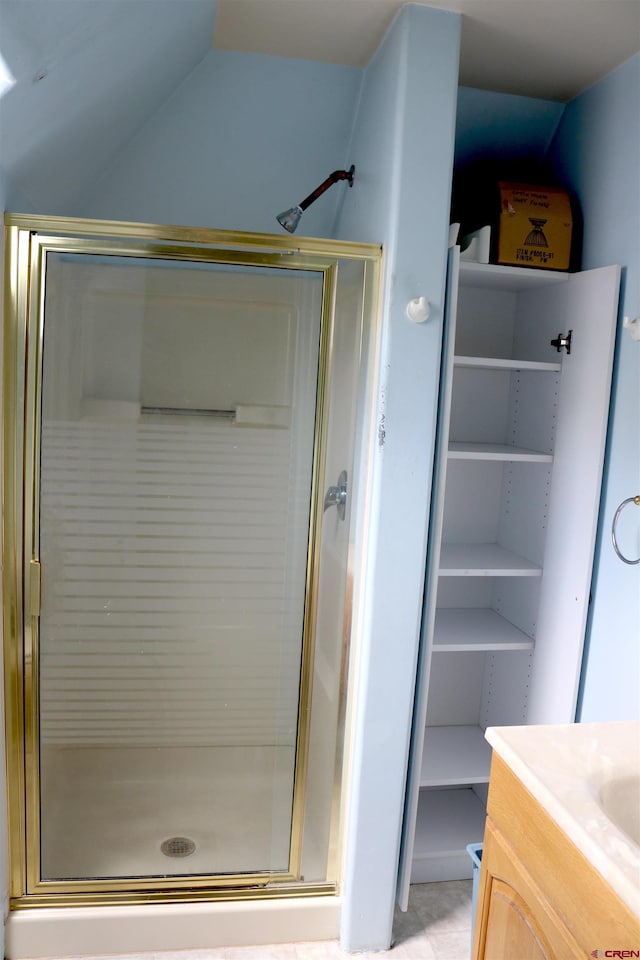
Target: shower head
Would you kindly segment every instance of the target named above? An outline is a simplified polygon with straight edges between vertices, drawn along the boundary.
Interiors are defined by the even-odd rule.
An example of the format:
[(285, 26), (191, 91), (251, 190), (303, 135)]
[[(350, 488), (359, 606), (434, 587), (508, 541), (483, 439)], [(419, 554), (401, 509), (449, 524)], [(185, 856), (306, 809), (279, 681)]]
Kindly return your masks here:
[(351, 188), (353, 184), (355, 168), (353, 164), (349, 170), (336, 170), (319, 186), (303, 200), (298, 204), (279, 214), (277, 219), (281, 226), (290, 233), (294, 233), (297, 228), (303, 212), (328, 189), (332, 184), (341, 180), (347, 180)]
[(297, 205), (281, 213), (276, 217), (281, 226), (290, 233), (294, 233), (298, 225), (303, 212), (301, 206)]

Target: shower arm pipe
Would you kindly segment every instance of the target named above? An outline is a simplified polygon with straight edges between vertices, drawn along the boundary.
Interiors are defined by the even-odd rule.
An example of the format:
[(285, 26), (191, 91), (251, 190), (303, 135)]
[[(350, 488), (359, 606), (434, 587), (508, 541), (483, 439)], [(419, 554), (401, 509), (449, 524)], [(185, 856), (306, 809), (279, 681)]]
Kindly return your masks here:
[(317, 188), (298, 204), (299, 208), (304, 211), (335, 183), (341, 180), (348, 180), (350, 188), (353, 184), (355, 168), (353, 164), (349, 170), (337, 170), (330, 174)]

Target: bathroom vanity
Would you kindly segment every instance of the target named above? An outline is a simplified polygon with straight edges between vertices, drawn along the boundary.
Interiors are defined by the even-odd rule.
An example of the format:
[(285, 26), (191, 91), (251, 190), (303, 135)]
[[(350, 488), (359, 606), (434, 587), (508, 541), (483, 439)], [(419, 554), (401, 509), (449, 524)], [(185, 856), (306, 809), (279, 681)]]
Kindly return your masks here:
[(508, 956), (523, 960), (583, 960), (587, 956), (639, 956), (640, 945), (640, 723), (609, 723), (487, 729), (487, 739), (494, 747), (472, 954), (473, 960), (497, 960)]

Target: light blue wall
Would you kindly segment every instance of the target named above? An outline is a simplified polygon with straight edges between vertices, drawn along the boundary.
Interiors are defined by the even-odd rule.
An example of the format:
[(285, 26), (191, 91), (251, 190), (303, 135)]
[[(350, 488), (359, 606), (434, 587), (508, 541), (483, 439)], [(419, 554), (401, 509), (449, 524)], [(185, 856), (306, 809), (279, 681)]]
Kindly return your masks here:
[[(274, 216), (301, 200), (334, 170), (343, 166), (362, 71), (354, 68), (258, 55), (211, 51), (159, 110), (143, 126), (90, 197), (75, 212), (82, 216), (263, 232), (282, 232)], [(336, 185), (307, 211), (298, 231), (303, 236), (330, 236), (344, 184)]]
[(455, 150), (455, 168), (463, 168), (477, 161), (493, 161), (503, 164), (515, 161), (543, 162), (566, 106), (558, 102), (463, 87), (458, 90)]
[[(347, 950), (384, 949), (390, 945), (421, 612), (442, 327), (451, 170), (452, 171), (460, 21), (457, 15), (413, 5), (403, 8), (366, 71), (348, 159), (356, 165), (357, 182), (344, 198), (338, 237), (385, 244), (384, 332), (381, 352), (372, 483), (372, 519), (368, 533), (365, 614), (361, 640), (358, 699), (348, 823), (341, 943)], [(424, 325), (414, 325), (405, 314), (407, 301), (425, 294), (433, 307), (431, 319)]]
[[(640, 493), (640, 344), (621, 328), (623, 315), (640, 316), (640, 54), (568, 104), (550, 153), (557, 174), (577, 193), (584, 219), (583, 269), (615, 263), (623, 265), (620, 316), (609, 431), (593, 587), (579, 709), (580, 721), (640, 719), (640, 565), (628, 566), (615, 557), (610, 536), (613, 514), (622, 500)], [(619, 532), (629, 555), (640, 556), (640, 511), (631, 504), (620, 519)]]
[(82, 3), (77, 0), (30, 0), (26, 2), (0, 2), (0, 51), (16, 82), (0, 99), (1, 161), (7, 175), (7, 202), (13, 212), (73, 215), (72, 203), (110, 166), (116, 155), (148, 118), (210, 49), (217, 0), (104, 0)]

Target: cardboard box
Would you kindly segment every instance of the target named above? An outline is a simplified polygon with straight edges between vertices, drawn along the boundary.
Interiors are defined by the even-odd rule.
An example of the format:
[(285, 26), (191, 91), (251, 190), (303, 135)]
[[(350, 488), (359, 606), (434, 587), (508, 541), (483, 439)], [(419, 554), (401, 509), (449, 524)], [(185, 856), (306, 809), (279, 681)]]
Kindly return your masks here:
[(500, 207), (496, 262), (502, 264), (535, 267), (557, 270), (568, 270), (570, 262), (572, 233), (572, 213), (568, 193), (558, 188), (515, 183), (499, 182)]

